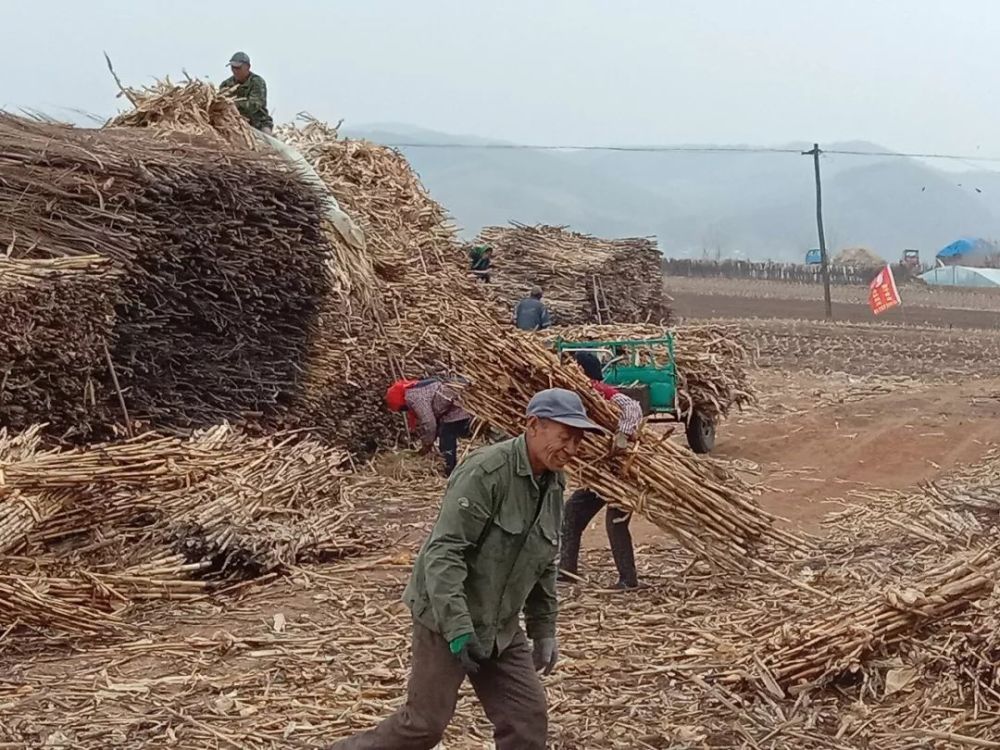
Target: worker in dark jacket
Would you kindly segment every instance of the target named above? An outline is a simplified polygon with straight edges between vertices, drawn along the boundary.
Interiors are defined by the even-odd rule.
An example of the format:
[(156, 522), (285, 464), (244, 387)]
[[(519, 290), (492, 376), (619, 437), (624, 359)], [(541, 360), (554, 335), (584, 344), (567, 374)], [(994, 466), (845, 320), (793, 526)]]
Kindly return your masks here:
[(542, 300), (543, 292), (540, 287), (536, 286), (531, 289), (529, 296), (519, 301), (515, 309), (514, 316), (515, 325), (521, 330), (532, 331), (548, 328), (553, 324), (548, 310)]
[(491, 273), (493, 249), (490, 245), (478, 245), (471, 248), (469, 252), (470, 272), (480, 280), (489, 283), (491, 279)]
[[(619, 578), (614, 588), (629, 589), (638, 587), (638, 581), (632, 539), (629, 529), (631, 513), (606, 503), (604, 499), (591, 489), (583, 488), (575, 491), (566, 504), (564, 511), (561, 539), (560, 570), (577, 575), (581, 540), (583, 532), (594, 517), (602, 508), (607, 507), (606, 520), (606, 530)], [(603, 371), (600, 361), (593, 353), (578, 351), (574, 355), (577, 362), (591, 381), (592, 386), (607, 400), (619, 407), (620, 415), (614, 443), (615, 451), (627, 450), (628, 441), (638, 430), (643, 416), (640, 404), (603, 382)], [(570, 580), (569, 576), (562, 576), (562, 580)]]
[[(556, 560), (564, 481), (563, 469), (577, 453), (585, 431), (603, 431), (589, 420), (578, 394), (565, 390), (551, 389), (538, 393), (527, 406), (527, 428), (521, 436), (477, 450), (460, 465), (449, 482), (436, 524), (422, 547), (403, 597), (414, 616), (411, 669), (406, 703), (374, 729), (332, 745), (333, 750), (429, 750), (438, 744), (455, 711), (459, 688), (467, 676), (494, 727), (495, 750), (542, 750), (547, 747), (547, 710), (544, 689), (536, 672), (550, 674), (559, 656), (556, 635)], [(527, 635), (519, 625), (523, 613)]]
[(250, 57), (244, 52), (235, 52), (229, 63), (232, 75), (220, 84), (220, 90), (233, 96), (238, 110), (251, 126), (270, 135), (273, 128), (273, 121), (267, 110), (267, 87), (263, 78), (250, 70)]

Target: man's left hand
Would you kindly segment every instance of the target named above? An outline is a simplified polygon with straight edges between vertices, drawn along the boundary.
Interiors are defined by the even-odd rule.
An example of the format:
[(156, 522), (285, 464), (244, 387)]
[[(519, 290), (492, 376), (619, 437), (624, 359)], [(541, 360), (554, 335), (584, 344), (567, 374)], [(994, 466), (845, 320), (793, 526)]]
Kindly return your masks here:
[(536, 671), (540, 671), (544, 675), (549, 675), (553, 670), (559, 655), (557, 639), (554, 637), (537, 639), (533, 641), (533, 661)]
[(621, 432), (617, 432), (614, 438), (613, 445), (613, 453), (620, 454), (627, 452), (629, 440), (627, 435)]

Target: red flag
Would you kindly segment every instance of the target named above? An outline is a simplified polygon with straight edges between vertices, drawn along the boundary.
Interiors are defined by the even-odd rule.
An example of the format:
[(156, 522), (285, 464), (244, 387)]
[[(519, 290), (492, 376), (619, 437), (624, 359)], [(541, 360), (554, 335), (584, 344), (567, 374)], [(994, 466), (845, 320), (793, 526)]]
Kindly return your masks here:
[(869, 304), (874, 314), (878, 315), (893, 307), (902, 304), (891, 268), (888, 264), (884, 269), (879, 272), (870, 284), (869, 299)]

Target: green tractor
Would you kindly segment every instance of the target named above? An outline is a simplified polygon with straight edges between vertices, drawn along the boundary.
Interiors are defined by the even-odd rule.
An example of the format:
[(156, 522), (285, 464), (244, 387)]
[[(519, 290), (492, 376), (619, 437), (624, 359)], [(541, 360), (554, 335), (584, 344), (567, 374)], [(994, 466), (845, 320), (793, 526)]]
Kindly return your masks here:
[(601, 361), (605, 382), (640, 403), (644, 414), (654, 422), (684, 422), (688, 444), (694, 453), (707, 454), (714, 448), (716, 428), (715, 420), (695, 408), (685, 421), (678, 406), (677, 391), (677, 375), (673, 336), (668, 335), (662, 338), (594, 341), (569, 341), (558, 339), (555, 345), (560, 359), (579, 351), (586, 351), (596, 356)]

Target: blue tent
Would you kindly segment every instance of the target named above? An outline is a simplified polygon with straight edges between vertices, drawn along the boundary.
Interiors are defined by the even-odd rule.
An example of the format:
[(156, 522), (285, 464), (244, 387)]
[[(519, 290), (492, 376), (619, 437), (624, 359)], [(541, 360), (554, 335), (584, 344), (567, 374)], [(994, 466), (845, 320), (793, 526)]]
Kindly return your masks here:
[(989, 241), (979, 238), (961, 238), (943, 248), (937, 253), (936, 258), (947, 263), (954, 263), (988, 255), (996, 252), (995, 246)]

